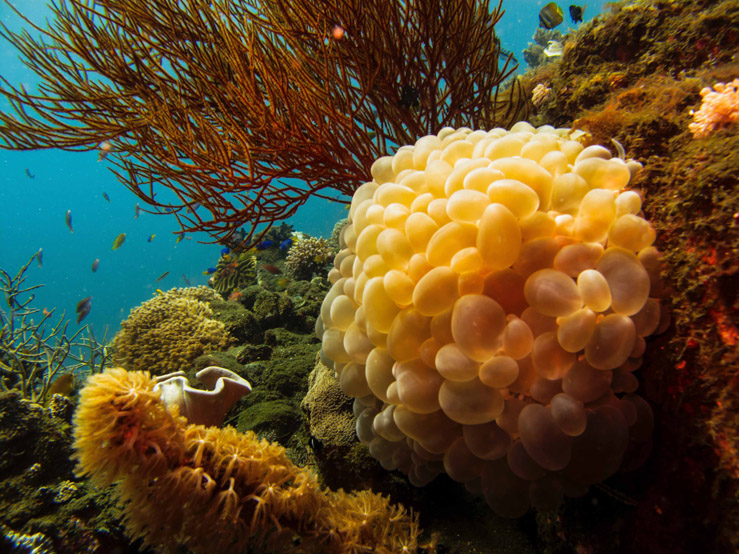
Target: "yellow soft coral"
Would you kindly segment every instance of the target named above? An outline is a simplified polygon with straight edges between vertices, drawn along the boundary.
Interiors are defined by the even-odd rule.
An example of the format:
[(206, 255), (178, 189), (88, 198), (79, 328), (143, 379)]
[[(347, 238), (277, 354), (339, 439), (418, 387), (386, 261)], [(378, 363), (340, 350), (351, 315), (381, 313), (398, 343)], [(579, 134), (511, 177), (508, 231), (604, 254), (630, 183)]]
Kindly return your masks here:
[(259, 439), (251, 432), (241, 434), (229, 427), (223, 429), (190, 424), (162, 402), (150, 374), (115, 368), (90, 377), (80, 396), (80, 404), (74, 418), (76, 471), (102, 485), (119, 480), (116, 492), (125, 512), (125, 524), (131, 537), (142, 538), (145, 545), (171, 552), (179, 545), (185, 545), (196, 553), (257, 551), (261, 552), (334, 553), (372, 552), (389, 554), (416, 552), (418, 529), (417, 520), (402, 507), (391, 505), (387, 499), (367, 491), (357, 493), (333, 492), (320, 487), (313, 473), (292, 463), (281, 446)]
[(121, 328), (113, 342), (116, 352), (115, 358), (117, 363), (131, 370), (145, 368), (155, 374), (163, 374), (180, 370), (195, 358), (207, 352), (224, 348), (228, 345), (230, 338), (223, 323), (211, 318), (213, 313), (208, 303), (221, 298), (214, 292), (206, 287), (180, 288), (161, 293), (132, 310), (128, 318), (121, 323)]

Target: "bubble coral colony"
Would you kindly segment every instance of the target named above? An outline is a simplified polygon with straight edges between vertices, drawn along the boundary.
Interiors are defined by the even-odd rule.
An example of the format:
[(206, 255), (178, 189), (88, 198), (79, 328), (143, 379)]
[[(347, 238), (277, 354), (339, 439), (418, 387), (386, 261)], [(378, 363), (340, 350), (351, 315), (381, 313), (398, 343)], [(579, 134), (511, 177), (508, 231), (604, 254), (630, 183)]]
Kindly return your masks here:
[(499, 128), (488, 131), (446, 128), (373, 163), (371, 180), (356, 190), (330, 278), (333, 285), (322, 306), (316, 332), (322, 340), (322, 360), (337, 372), (343, 391), (354, 398), (358, 437), (385, 468), (404, 471), (414, 485), (424, 485), (443, 472), (483, 495), (496, 513), (517, 518), (532, 506), (545, 509), (557, 506), (564, 495), (577, 496), (623, 467), (636, 467), (650, 449), (653, 415), (648, 403), (634, 393), (639, 384), (633, 373), (645, 348), (644, 338), (657, 330), (661, 316), (654, 228), (642, 217), (640, 195), (627, 187), (640, 164), (612, 157), (608, 149), (571, 140), (569, 130), (518, 123), (509, 132)]

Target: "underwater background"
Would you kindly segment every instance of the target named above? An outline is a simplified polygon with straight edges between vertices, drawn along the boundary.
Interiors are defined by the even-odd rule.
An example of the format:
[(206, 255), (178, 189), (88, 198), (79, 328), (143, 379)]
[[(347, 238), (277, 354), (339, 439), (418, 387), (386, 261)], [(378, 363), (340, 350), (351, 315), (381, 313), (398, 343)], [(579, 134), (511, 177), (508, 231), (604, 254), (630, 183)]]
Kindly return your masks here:
[[(207, 284), (208, 277), (202, 273), (217, 262), (221, 246), (210, 244), (208, 235), (196, 233), (177, 243), (178, 224), (173, 217), (144, 213), (134, 220), (137, 199), (119, 183), (104, 161), (98, 162), (99, 152), (68, 152), (53, 150), (27, 151), (0, 150), (0, 203), (3, 207), (3, 219), (0, 228), (0, 266), (13, 275), (39, 248), (43, 248), (43, 268), (37, 268), (35, 262), (28, 275), (32, 280), (46, 286), (36, 291), (36, 306), (74, 314), (76, 303), (92, 295), (92, 309), (80, 326), (90, 324), (100, 340), (107, 327), (110, 339), (131, 309), (150, 297), (157, 288)], [(514, 53), (520, 64), (519, 74), (527, 69), (522, 54), (538, 25), (538, 12), (547, 2), (524, 0), (519, 2), (504, 2), (505, 14), (495, 29), (505, 49)], [(346, 215), (346, 205), (318, 199), (307, 202), (288, 222), (296, 229), (312, 236), (329, 237), (335, 223)], [(37, 76), (20, 62), (17, 52), (3, 39), (0, 43), (0, 72), (12, 84), (24, 84), (29, 90), (37, 85)], [(13, 3), (33, 22), (41, 24), (50, 12), (44, 0), (25, 0)], [(23, 21), (3, 2), (0, 6), (0, 19), (12, 30), (23, 28)], [(583, 14), (585, 22), (601, 12), (605, 0), (589, 1)], [(119, 233), (127, 233), (125, 242), (116, 252), (110, 249)], [(70, 209), (74, 234), (65, 226), (64, 215)], [(558, 30), (575, 28), (567, 15)], [(0, 98), (0, 109), (8, 110), (7, 100)], [(101, 260), (94, 274), (90, 268), (96, 259)], [(170, 272), (163, 280), (155, 282), (164, 272)], [(110, 203), (103, 198), (103, 192), (109, 196)]]
[[(526, 401), (541, 413), (551, 411), (555, 395), (567, 396), (565, 380), (599, 376), (580, 390), (572, 413), (592, 418), (572, 434), (580, 444), (579, 462), (591, 453), (600, 463), (579, 465), (592, 479), (572, 482), (564, 469), (548, 467), (550, 450), (522, 440), (517, 416), (482, 423), (499, 426), (515, 448), (483, 462), (463, 447), (429, 455), (420, 439), (380, 417), (412, 402), (384, 401), (400, 379), (367, 392), (370, 363), (342, 363), (348, 327), (365, 317), (349, 298), (352, 226), (334, 227), (348, 213), (346, 204), (313, 198), (286, 222), (297, 232), (328, 238), (328, 243), (305, 238), (278, 224), (257, 248), (231, 253), (202, 233), (181, 235), (175, 217), (151, 214), (114, 176), (100, 146), (84, 152), (0, 150), (0, 267), (11, 276), (28, 261), (26, 285), (42, 284), (31, 306), (70, 320), (67, 336), (89, 324), (99, 339), (107, 331), (108, 349), (96, 346), (94, 361), (71, 356), (75, 369), (93, 374), (87, 381), (59, 371), (53, 384), (36, 373), (29, 388), (18, 381), (28, 366), (7, 368), (8, 333), (0, 336), (0, 550), (22, 553), (265, 552), (347, 552), (467, 554), (739, 553), (739, 115), (739, 0), (645, 0), (586, 3), (581, 24), (572, 24), (573, 4), (506, 0), (494, 34), (520, 64), (505, 93), (519, 100), (506, 124), (514, 132), (557, 143), (573, 172), (581, 149), (620, 176), (619, 211), (600, 246), (638, 252), (640, 261), (610, 279), (621, 287), (621, 300), (641, 295), (644, 309), (593, 309), (599, 317), (640, 326), (638, 337), (600, 372), (573, 371), (593, 358), (580, 343), (558, 358), (557, 372), (516, 361), (516, 383), (493, 385), (511, 406)], [(202, 415), (182, 404), (177, 422), (152, 393), (152, 376), (182, 369), (190, 383), (208, 366), (217, 366), (234, 403)], [(16, 48), (0, 42), (1, 90), (21, 83), (33, 91), (37, 78), (19, 62)], [(524, 263), (549, 269), (557, 248), (576, 238), (558, 207), (556, 231), (539, 255), (531, 248)], [(419, 426), (460, 443), (459, 428), (474, 426), (453, 405), (441, 408), (455, 423)], [(500, 301), (513, 321), (535, 302), (502, 288), (485, 294)], [(10, 2), (43, 29), (52, 23), (46, 1)], [(238, 510), (226, 476), (203, 502), (182, 500), (238, 467)], [(412, 472), (388, 455), (387, 441), (418, 449)], [(537, 240), (556, 216), (540, 211), (524, 242)], [(0, 20), (15, 32), (28, 26), (2, 2)], [(22, 294), (4, 298), (2, 315), (20, 318)], [(429, 108), (405, 103), (404, 85), (394, 122)], [(531, 323), (537, 341), (567, 318)], [(484, 491), (479, 481), (513, 473), (516, 489), (501, 481)], [(598, 424), (597, 415), (621, 411), (624, 425)], [(480, 140), (481, 131), (446, 128), (438, 136), (465, 135)], [(0, 112), (11, 119), (18, 110), (0, 95)], [(557, 19), (559, 9), (564, 21), (546, 34), (539, 25)], [(406, 320), (412, 349), (418, 347), (414, 320)], [(483, 139), (511, 145), (502, 129)], [(560, 204), (563, 213), (580, 218), (579, 208)], [(565, 427), (559, 422), (538, 436), (546, 438)], [(169, 456), (164, 479), (157, 449)], [(131, 396), (126, 419), (115, 410)], [(460, 465), (447, 464), (446, 453), (460, 454)], [(146, 10), (152, 0), (125, 0)], [(510, 267), (526, 276), (520, 256)], [(182, 382), (171, 376), (162, 378), (175, 389)], [(75, 308), (87, 317), (75, 324)], [(482, 449), (495, 442), (483, 435)]]

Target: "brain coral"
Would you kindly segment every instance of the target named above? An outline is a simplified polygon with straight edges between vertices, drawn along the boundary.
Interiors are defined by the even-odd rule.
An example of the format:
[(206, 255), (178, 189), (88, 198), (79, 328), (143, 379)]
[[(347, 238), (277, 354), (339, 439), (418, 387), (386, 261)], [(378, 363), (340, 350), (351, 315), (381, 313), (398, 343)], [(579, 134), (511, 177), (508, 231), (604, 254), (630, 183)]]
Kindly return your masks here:
[(156, 376), (183, 369), (194, 359), (204, 353), (226, 347), (230, 339), (223, 323), (211, 318), (213, 314), (208, 302), (221, 299), (218, 294), (209, 288), (201, 286), (163, 291), (131, 311), (129, 317), (121, 323), (121, 328), (114, 338), (113, 345), (116, 351), (115, 362), (131, 370), (146, 369)]
[(640, 164), (615, 158), (602, 146), (583, 147), (568, 130), (517, 123), (509, 132), (446, 128), (373, 163), (372, 181), (360, 186), (352, 199), (349, 224), (342, 233), (342, 245), (329, 276), (333, 285), (323, 303), (316, 333), (322, 340), (322, 359), (336, 371), (343, 391), (355, 398), (358, 437), (385, 468), (405, 471), (414, 485), (424, 485), (442, 472), (484, 496), (497, 513), (516, 518), (532, 507), (544, 509), (558, 505), (564, 495), (578, 495), (623, 467), (635, 467), (650, 449), (653, 418), (649, 404), (634, 393), (639, 384), (633, 373), (645, 348), (645, 340), (660, 324), (661, 308), (656, 297), (659, 264), (653, 227), (642, 217), (639, 193), (625, 189)]

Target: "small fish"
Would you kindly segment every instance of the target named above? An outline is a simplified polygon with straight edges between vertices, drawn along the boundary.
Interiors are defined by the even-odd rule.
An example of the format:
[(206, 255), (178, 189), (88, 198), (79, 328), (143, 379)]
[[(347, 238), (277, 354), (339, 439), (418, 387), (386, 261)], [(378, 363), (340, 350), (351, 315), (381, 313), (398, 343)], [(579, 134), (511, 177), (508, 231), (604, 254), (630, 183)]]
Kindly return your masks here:
[(617, 157), (625, 161), (626, 157), (626, 152), (622, 144), (614, 138), (612, 138), (611, 141), (614, 145), (617, 151)]
[(239, 301), (243, 296), (242, 292), (237, 291), (233, 291), (228, 297), (228, 301)]
[(139, 218), (140, 212), (141, 211), (140, 204), (138, 203), (136, 203), (135, 208), (135, 213), (134, 218), (137, 219)]
[(204, 272), (203, 270), (203, 275), (210, 275), (216, 272), (216, 268), (210, 267), (211, 268), (207, 268)]
[(74, 232), (72, 225), (72, 215), (71, 210), (67, 210), (65, 217), (66, 224), (72, 233)]
[(187, 286), (191, 286), (191, 283), (185, 275), (184, 273), (180, 275)]
[(317, 254), (314, 258), (314, 262), (321, 264), (323, 264), (327, 262), (327, 256), (324, 254)]
[(50, 312), (45, 306), (42, 311), (44, 317), (48, 317), (52, 315), (54, 309), (53, 308)]
[(549, 41), (546, 49), (544, 49), (544, 54), (548, 57), (554, 57), (563, 55), (563, 46), (561, 42), (553, 40)]
[(110, 203), (110, 199), (109, 195), (106, 192), (102, 192), (102, 197), (109, 203)]
[(292, 245), (293, 241), (289, 238), (287, 238), (280, 243), (279, 247), (281, 250), (285, 250), (289, 249)]
[(91, 309), (91, 301), (93, 297), (89, 296), (79, 301), (76, 307), (76, 313), (78, 314), (77, 321), (78, 325), (89, 313)]
[(156, 235), (157, 234), (152, 234), (147, 238), (147, 242), (152, 242)]
[(264, 240), (266, 241), (262, 241), (256, 246), (257, 250), (265, 250), (273, 246), (274, 242), (270, 240)]
[(112, 250), (116, 250), (124, 243), (126, 238), (126, 234), (124, 233), (120, 233), (116, 238), (113, 243), (112, 246)]
[(60, 394), (64, 396), (69, 396), (73, 389), (74, 385), (74, 374), (70, 372), (61, 375), (53, 382), (48, 391), (50, 397), (56, 394)]
[(551, 29), (562, 23), (564, 19), (563, 12), (555, 2), (550, 2), (541, 9), (539, 13), (539, 26), (546, 29)]
[(95, 259), (91, 267), (92, 272), (94, 273), (97, 271), (99, 264), (100, 260), (99, 259)]
[(340, 25), (339, 25), (335, 25), (332, 30), (332, 35), (335, 40), (339, 40), (344, 37), (345, 31)]
[(32, 174), (28, 168), (25, 168), (25, 172), (28, 177), (32, 179), (36, 178), (34, 177), (36, 176)]
[(185, 237), (185, 233), (184, 232), (175, 233), (177, 234), (176, 244), (177, 244), (182, 241)]
[(308, 440), (308, 444), (315, 454), (317, 454), (321, 452), (324, 446), (322, 442), (318, 439), (312, 435), (310, 435)]
[(196, 209), (201, 206), (200, 205), (199, 203), (195, 203), (187, 207), (187, 212), (194, 214)]
[(585, 5), (581, 6), (575, 5), (569, 5), (569, 12), (572, 22), (576, 24), (583, 21), (583, 13), (586, 7)]
[(280, 277), (276, 282), (276, 286), (278, 290), (282, 290), (286, 289), (290, 282), (290, 280), (286, 277)]
[(97, 161), (99, 162), (105, 159), (105, 158), (109, 153), (110, 152), (112, 147), (110, 143), (106, 141), (104, 141), (100, 143), (99, 148), (99, 156)]
[(40, 248), (36, 254), (35, 256), (37, 260), (38, 266), (40, 268), (42, 267), (43, 263), (43, 255), (42, 248)]
[(264, 264), (261, 266), (261, 270), (262, 269), (276, 275), (282, 273), (282, 271), (277, 267), (273, 265), (269, 264)]
[(223, 247), (225, 248), (221, 249), (221, 255), (227, 255), (230, 253), (230, 249), (227, 247)]
[(158, 283), (159, 282), (169, 275), (169, 273), (171, 272), (167, 271), (160, 276), (154, 281)]

